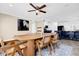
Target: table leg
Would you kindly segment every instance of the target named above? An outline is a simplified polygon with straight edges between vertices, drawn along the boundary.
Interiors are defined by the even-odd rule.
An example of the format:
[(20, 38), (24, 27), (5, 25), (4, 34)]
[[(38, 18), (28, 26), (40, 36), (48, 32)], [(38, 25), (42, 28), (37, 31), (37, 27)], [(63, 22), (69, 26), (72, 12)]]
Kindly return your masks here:
[(27, 43), (27, 47), (23, 49), (23, 52), (24, 56), (34, 56), (35, 54), (35, 45), (33, 40), (29, 40)]

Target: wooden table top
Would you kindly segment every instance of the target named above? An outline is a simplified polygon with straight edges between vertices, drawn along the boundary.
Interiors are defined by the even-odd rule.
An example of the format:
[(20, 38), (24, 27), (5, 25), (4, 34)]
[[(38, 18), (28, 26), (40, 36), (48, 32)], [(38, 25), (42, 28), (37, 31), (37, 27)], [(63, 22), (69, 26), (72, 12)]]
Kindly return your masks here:
[(30, 40), (33, 40), (45, 37), (46, 36), (50, 36), (55, 34), (53, 33), (46, 33), (42, 34), (33, 33), (26, 35), (18, 35), (14, 38), (17, 40), (28, 40), (26, 41)]
[[(22, 44), (22, 40), (24, 43), (25, 41), (29, 41), (29, 40), (36, 40), (37, 39), (43, 38), (44, 36), (50, 36), (50, 35), (54, 35), (54, 33), (44, 33), (43, 35), (42, 34), (37, 34), (37, 33), (30, 33), (30, 34), (26, 34), (26, 35), (17, 35), (14, 37), (14, 39), (11, 40), (4, 40), (4, 43), (14, 42), (13, 41), (21, 41), (21, 43), (18, 44)], [(0, 43), (2, 43), (0, 42)], [(1, 45), (1, 44), (0, 45)]]

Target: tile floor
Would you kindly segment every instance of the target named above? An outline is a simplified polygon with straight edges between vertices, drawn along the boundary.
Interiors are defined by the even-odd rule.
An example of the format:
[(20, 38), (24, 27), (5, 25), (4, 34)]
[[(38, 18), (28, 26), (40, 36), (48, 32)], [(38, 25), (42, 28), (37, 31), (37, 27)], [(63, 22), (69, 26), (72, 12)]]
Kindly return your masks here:
[[(52, 55), (49, 55), (48, 53), (48, 49), (43, 49), (42, 52), (42, 56), (79, 56), (79, 41), (66, 40), (61, 40), (59, 43), (59, 48), (56, 48), (55, 53), (52, 51)], [(38, 53), (37, 51), (37, 55), (38, 57)]]

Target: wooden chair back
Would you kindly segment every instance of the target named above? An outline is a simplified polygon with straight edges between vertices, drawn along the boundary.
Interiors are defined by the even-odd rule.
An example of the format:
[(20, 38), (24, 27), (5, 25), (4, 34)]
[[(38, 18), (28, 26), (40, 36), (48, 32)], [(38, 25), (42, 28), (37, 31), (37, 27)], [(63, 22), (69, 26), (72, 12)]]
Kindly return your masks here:
[(58, 40), (58, 34), (55, 34), (54, 36), (54, 40)]
[(55, 34), (51, 36), (51, 40), (58, 40), (58, 34), (56, 32)]
[(14, 51), (14, 47), (12, 48), (7, 48), (10, 46), (15, 44), (13, 40), (13, 42), (7, 42), (5, 46), (4, 43), (5, 43), (2, 39), (0, 40), (1, 46), (1, 51), (5, 53), (4, 54), (5, 56), (10, 55), (11, 56), (15, 55)]
[(51, 36), (45, 36), (43, 39), (43, 41), (46, 45), (46, 43), (50, 43), (51, 39)]
[(4, 42), (1, 38), (0, 42), (1, 44), (1, 48), (5, 47), (4, 46)]

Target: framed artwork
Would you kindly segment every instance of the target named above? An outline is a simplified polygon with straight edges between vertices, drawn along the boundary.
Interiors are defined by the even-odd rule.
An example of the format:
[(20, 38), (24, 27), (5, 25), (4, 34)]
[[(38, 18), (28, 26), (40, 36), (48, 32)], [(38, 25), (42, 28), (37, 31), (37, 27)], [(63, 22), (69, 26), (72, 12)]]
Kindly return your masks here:
[(28, 20), (18, 19), (18, 31), (29, 31), (29, 21)]

